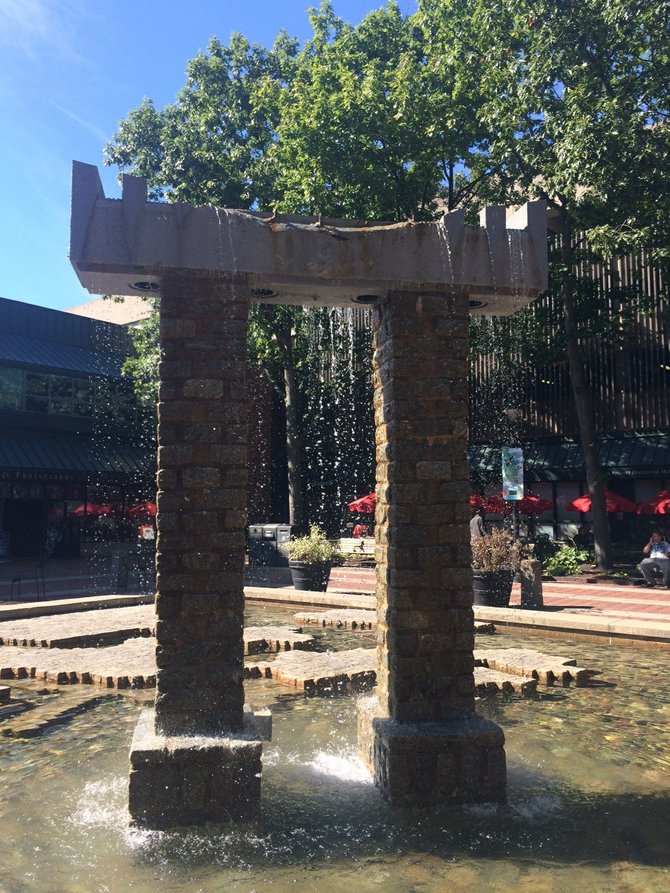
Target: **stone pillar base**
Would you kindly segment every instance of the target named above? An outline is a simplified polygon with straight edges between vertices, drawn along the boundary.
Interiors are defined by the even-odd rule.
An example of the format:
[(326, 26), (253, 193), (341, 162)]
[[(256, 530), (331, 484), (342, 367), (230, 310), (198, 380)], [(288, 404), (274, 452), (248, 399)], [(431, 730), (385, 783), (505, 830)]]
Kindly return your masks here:
[(155, 708), (143, 710), (137, 725), (130, 750), (129, 811), (131, 824), (156, 829), (162, 829), (182, 825), (251, 820), (259, 814), (260, 804), (262, 739), (269, 740), (271, 725), (270, 711), (245, 712), (244, 729), (234, 737), (178, 736), (166, 737), (155, 732)]
[(401, 723), (380, 716), (377, 697), (359, 699), (358, 707), (359, 748), (362, 756), (373, 774), (375, 783), (391, 806), (395, 808), (424, 808), (452, 804), (506, 802), (506, 767), (503, 730), (494, 723), (476, 714), (446, 722)]

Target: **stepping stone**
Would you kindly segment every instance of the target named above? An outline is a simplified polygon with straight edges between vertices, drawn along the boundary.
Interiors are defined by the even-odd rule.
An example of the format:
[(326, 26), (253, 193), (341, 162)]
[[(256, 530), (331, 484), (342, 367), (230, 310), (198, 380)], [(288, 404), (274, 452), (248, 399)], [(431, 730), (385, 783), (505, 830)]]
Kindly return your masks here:
[(3, 704), (9, 702), (11, 693), (11, 690), (9, 686), (0, 686), (0, 704)]
[[(328, 626), (343, 629), (359, 630), (364, 631), (376, 628), (377, 622), (376, 611), (361, 609), (333, 609), (333, 610), (314, 612), (303, 611), (294, 615), (294, 621), (303, 625), (315, 624), (324, 627)], [(491, 622), (476, 621), (475, 626), (475, 634), (495, 634), (495, 625)]]
[(305, 625), (315, 624), (324, 627), (329, 626), (341, 629), (362, 630), (373, 630), (377, 624), (377, 618), (376, 611), (363, 609), (353, 609), (338, 609), (316, 612), (300, 612), (294, 615), (294, 620), (298, 623)]
[(492, 635), (496, 632), (494, 623), (492, 622), (475, 621), (474, 628), (475, 634), (481, 634)]
[(524, 676), (511, 676), (505, 673), (485, 667), (479, 666), (474, 669), (475, 689), (479, 695), (488, 695), (500, 693), (507, 694), (520, 694), (525, 697), (536, 692), (538, 682), (535, 678)]
[(317, 646), (317, 640), (312, 636), (293, 629), (281, 627), (249, 627), (244, 630), (245, 655), (252, 655), (261, 653), (300, 650), (312, 650)]
[[(0, 679), (14, 679), (29, 678), (42, 680), (60, 685), (73, 684), (93, 684), (115, 689), (155, 687), (156, 667), (156, 639), (143, 637), (129, 639), (121, 644), (102, 648), (25, 648), (13, 646), (0, 647)], [(257, 628), (248, 629), (245, 634), (245, 646), (268, 652), (284, 649), (305, 649), (314, 647), (317, 641), (311, 636), (293, 631), (287, 628)]]
[(0, 622), (0, 645), (47, 648), (79, 648), (118, 644), (129, 638), (154, 636), (156, 619), (154, 604), (116, 608), (74, 612), (56, 615)]
[(120, 644), (101, 649), (85, 648), (52, 649), (8, 647), (0, 647), (0, 679), (32, 678), (61, 685), (78, 683), (101, 685), (108, 688), (141, 688), (155, 686), (156, 665), (155, 654), (156, 643), (154, 638), (134, 638)]
[(475, 664), (504, 672), (533, 678), (546, 685), (560, 684), (566, 686), (573, 682), (578, 687), (588, 685), (593, 676), (600, 674), (599, 670), (577, 667), (574, 659), (545, 654), (534, 650), (513, 649), (496, 649), (478, 650), (474, 652)]
[(345, 690), (369, 690), (376, 683), (376, 650), (360, 648), (346, 651), (322, 653), (289, 652), (280, 655), (271, 662), (265, 662), (245, 667), (245, 678), (268, 678), (293, 687), (307, 695), (323, 695)]
[(36, 705), (31, 704), (25, 701), (16, 703), (20, 711), (0, 726), (0, 735), (7, 737), (15, 737), (24, 738), (35, 737), (41, 734), (53, 725), (66, 722), (76, 715), (110, 700), (110, 697), (118, 697), (118, 695), (92, 695), (73, 692), (58, 692), (58, 698), (46, 699)]
[[(245, 678), (267, 678), (293, 687), (309, 696), (330, 694), (336, 691), (354, 691), (369, 690), (376, 682), (376, 651), (367, 647), (338, 652), (300, 654), (295, 652), (282, 654), (270, 662), (262, 662), (245, 667)], [(475, 689), (481, 695), (488, 695), (502, 692), (506, 694), (516, 693), (526, 695), (533, 693), (537, 686), (537, 679), (507, 674), (479, 666), (475, 671)]]

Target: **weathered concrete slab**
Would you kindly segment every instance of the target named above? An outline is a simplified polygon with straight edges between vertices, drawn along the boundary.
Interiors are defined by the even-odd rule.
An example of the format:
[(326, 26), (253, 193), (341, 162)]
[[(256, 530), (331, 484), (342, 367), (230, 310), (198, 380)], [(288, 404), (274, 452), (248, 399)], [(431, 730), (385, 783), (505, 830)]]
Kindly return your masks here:
[(94, 294), (135, 294), (142, 290), (159, 290), (164, 277), (177, 274), (212, 280), (227, 274), (247, 286), (250, 299), (282, 304), (342, 306), (376, 302), (395, 289), (462, 291), (472, 295), (472, 311), (503, 316), (523, 307), (547, 286), (546, 204), (538, 200), (513, 211), (498, 206), (481, 210), (479, 227), (467, 226), (462, 209), (447, 213), (440, 221), (375, 224), (359, 221), (283, 215), (173, 203), (147, 202), (147, 180), (124, 175), (121, 201), (106, 199), (97, 168), (74, 161), (73, 167), (70, 260), (83, 286)]
[(252, 655), (262, 653), (298, 650), (311, 650), (316, 647), (317, 641), (313, 636), (285, 627), (249, 627), (244, 630), (245, 655)]
[(577, 667), (575, 660), (561, 656), (551, 655), (533, 650), (511, 648), (513, 649), (475, 650), (474, 655), (476, 664), (503, 672), (533, 678), (546, 685), (560, 684), (565, 686), (573, 682), (577, 687), (588, 685), (592, 677), (599, 674), (600, 670)]

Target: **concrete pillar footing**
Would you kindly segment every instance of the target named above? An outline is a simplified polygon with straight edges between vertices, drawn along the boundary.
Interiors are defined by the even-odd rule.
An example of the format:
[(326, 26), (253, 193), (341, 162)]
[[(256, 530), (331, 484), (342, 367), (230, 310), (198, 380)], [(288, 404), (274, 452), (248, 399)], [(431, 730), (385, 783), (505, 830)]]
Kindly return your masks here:
[(402, 723), (380, 715), (378, 699), (373, 696), (358, 701), (358, 736), (361, 755), (373, 774), (376, 785), (393, 808), (424, 808), (471, 803), (506, 803), (506, 767), (503, 730), (494, 723), (474, 713), (465, 717), (441, 722)]
[(247, 821), (256, 818), (260, 810), (262, 738), (268, 739), (271, 726), (269, 711), (245, 712), (243, 729), (228, 736), (162, 736), (155, 731), (155, 709), (151, 707), (143, 711), (137, 724), (130, 751), (129, 808), (131, 824), (154, 829), (214, 822)]

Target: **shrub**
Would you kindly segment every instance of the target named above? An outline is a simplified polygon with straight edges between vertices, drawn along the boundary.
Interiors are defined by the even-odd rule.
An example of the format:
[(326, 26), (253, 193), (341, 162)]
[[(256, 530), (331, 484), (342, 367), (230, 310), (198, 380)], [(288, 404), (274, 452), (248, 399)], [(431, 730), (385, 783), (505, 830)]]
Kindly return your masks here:
[(488, 571), (509, 570), (518, 571), (522, 555), (523, 546), (519, 539), (515, 540), (509, 533), (499, 528), (494, 528), (490, 534), (472, 540), (471, 544), (472, 550), (472, 569), (478, 571)]
[(327, 538), (324, 532), (315, 525), (311, 525), (309, 535), (292, 538), (289, 543), (289, 560), (307, 563), (338, 563), (342, 558), (341, 552)]
[(559, 543), (552, 539), (546, 534), (539, 534), (530, 542), (534, 545), (533, 552), (533, 557), (539, 559), (544, 566), (550, 559), (560, 551), (561, 547)]
[(572, 575), (581, 573), (582, 565), (593, 560), (593, 555), (586, 550), (571, 546), (567, 546), (562, 548), (551, 558), (543, 566), (545, 573), (552, 575)]

